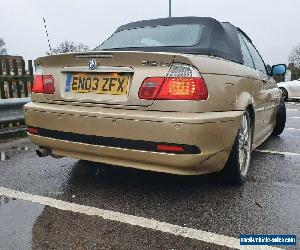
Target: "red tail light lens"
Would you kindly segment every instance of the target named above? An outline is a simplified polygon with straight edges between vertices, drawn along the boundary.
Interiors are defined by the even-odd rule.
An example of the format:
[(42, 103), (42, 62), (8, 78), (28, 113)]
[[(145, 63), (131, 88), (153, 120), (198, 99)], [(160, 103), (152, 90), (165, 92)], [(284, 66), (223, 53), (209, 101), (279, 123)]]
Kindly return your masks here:
[(139, 99), (160, 100), (207, 100), (208, 96), (208, 92), (206, 84), (199, 71), (193, 66), (185, 64), (174, 63), (170, 68), (168, 73), (166, 77), (154, 77), (146, 78), (143, 82), (140, 88), (139, 93)]
[(146, 78), (142, 84), (139, 91), (139, 99), (160, 100), (206, 100), (208, 97), (208, 91), (204, 79), (199, 77), (158, 77), (154, 78)]
[(32, 92), (35, 93), (44, 93), (44, 91), (43, 80), (42, 75), (35, 75), (34, 78), (32, 88)]
[(54, 81), (53, 77), (50, 75), (43, 75), (43, 79), (44, 91), (45, 94), (54, 94), (55, 90)]
[(53, 77), (50, 75), (36, 75), (34, 78), (32, 90), (33, 93), (53, 94), (54, 94), (55, 90), (54, 81)]
[(206, 100), (208, 97), (208, 93), (207, 88), (205, 82), (203, 78), (193, 77), (173, 77), (171, 78), (166, 78), (156, 99), (165, 100)]
[(146, 78), (143, 82), (139, 90), (139, 94), (138, 94), (140, 99), (145, 99), (154, 100), (164, 80), (164, 77), (149, 77), (151, 78)]

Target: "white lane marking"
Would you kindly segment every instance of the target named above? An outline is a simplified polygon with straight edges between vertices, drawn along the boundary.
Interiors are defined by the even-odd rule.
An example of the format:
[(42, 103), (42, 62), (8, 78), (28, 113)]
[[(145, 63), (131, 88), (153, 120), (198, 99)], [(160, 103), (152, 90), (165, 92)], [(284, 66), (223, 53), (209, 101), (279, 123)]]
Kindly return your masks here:
[[(27, 193), (0, 187), (0, 195), (32, 202), (37, 203), (55, 208), (62, 210), (70, 211), (87, 215), (97, 216), (107, 220), (115, 221), (132, 225), (150, 229), (197, 240), (217, 245), (224, 246), (237, 249), (253, 249), (253, 246), (240, 246), (240, 240), (236, 238), (204, 231), (176, 225), (151, 219), (121, 213), (83, 205), (76, 204), (42, 196), (35, 195)], [(278, 249), (280, 248), (261, 246), (261, 247), (255, 245), (255, 249)]]
[(299, 102), (288, 102), (285, 104), (290, 105), (296, 105), (300, 104)]
[(296, 111), (300, 112), (300, 110), (296, 109), (287, 108), (286, 110), (289, 111)]
[(288, 117), (288, 119), (300, 119), (300, 117)]
[(300, 131), (300, 129), (294, 128), (284, 128), (287, 130)]
[(300, 185), (293, 183), (276, 182), (273, 182), (274, 185), (287, 188), (298, 189), (300, 190)]
[(278, 154), (288, 156), (300, 156), (300, 153), (288, 152), (275, 151), (271, 150), (265, 150), (255, 149), (255, 151), (263, 153)]
[(7, 157), (5, 153), (6, 152), (0, 152), (0, 161), (4, 161), (8, 158), (5, 157)]

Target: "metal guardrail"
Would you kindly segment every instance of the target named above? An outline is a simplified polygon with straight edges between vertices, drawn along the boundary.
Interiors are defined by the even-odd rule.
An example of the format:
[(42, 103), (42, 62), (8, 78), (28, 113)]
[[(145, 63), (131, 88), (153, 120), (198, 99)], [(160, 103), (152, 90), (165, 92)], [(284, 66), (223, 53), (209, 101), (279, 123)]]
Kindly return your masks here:
[(31, 101), (31, 98), (27, 97), (25, 98), (16, 98), (4, 99), (0, 99), (0, 125), (8, 124), (13, 122), (24, 121), (24, 119), (23, 106), (27, 103)]

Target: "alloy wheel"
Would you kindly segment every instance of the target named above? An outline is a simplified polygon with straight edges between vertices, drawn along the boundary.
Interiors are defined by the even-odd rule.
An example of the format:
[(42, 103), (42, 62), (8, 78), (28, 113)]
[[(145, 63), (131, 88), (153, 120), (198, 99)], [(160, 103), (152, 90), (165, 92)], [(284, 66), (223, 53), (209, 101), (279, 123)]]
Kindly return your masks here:
[(251, 134), (250, 119), (248, 114), (246, 111), (243, 116), (241, 121), (241, 125), (238, 138), (239, 138), (239, 162), (240, 172), (242, 176), (246, 176), (247, 174), (250, 162), (251, 152)]

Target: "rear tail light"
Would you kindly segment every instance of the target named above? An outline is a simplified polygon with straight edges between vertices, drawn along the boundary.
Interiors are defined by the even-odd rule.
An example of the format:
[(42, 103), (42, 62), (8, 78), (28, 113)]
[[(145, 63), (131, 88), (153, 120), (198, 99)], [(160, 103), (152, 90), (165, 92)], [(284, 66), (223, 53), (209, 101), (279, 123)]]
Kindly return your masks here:
[(190, 78), (166, 78), (163, 85), (160, 90), (158, 95), (156, 99), (164, 100), (206, 100), (208, 95), (207, 94), (207, 89), (203, 78), (198, 78), (192, 77)]
[(164, 77), (153, 77), (151, 78), (146, 78), (143, 82), (140, 88), (139, 93), (139, 98), (141, 99), (145, 99), (154, 100), (156, 97), (161, 86), (164, 81)]
[(32, 92), (35, 93), (52, 94), (54, 94), (55, 90), (54, 81), (53, 77), (50, 75), (35, 75), (32, 88)]
[(139, 99), (160, 100), (206, 100), (208, 97), (208, 92), (206, 84), (200, 73), (193, 67), (189, 65), (177, 64), (173, 64), (169, 71), (168, 75), (165, 77), (154, 77), (146, 78), (143, 82), (140, 88), (139, 93)]

